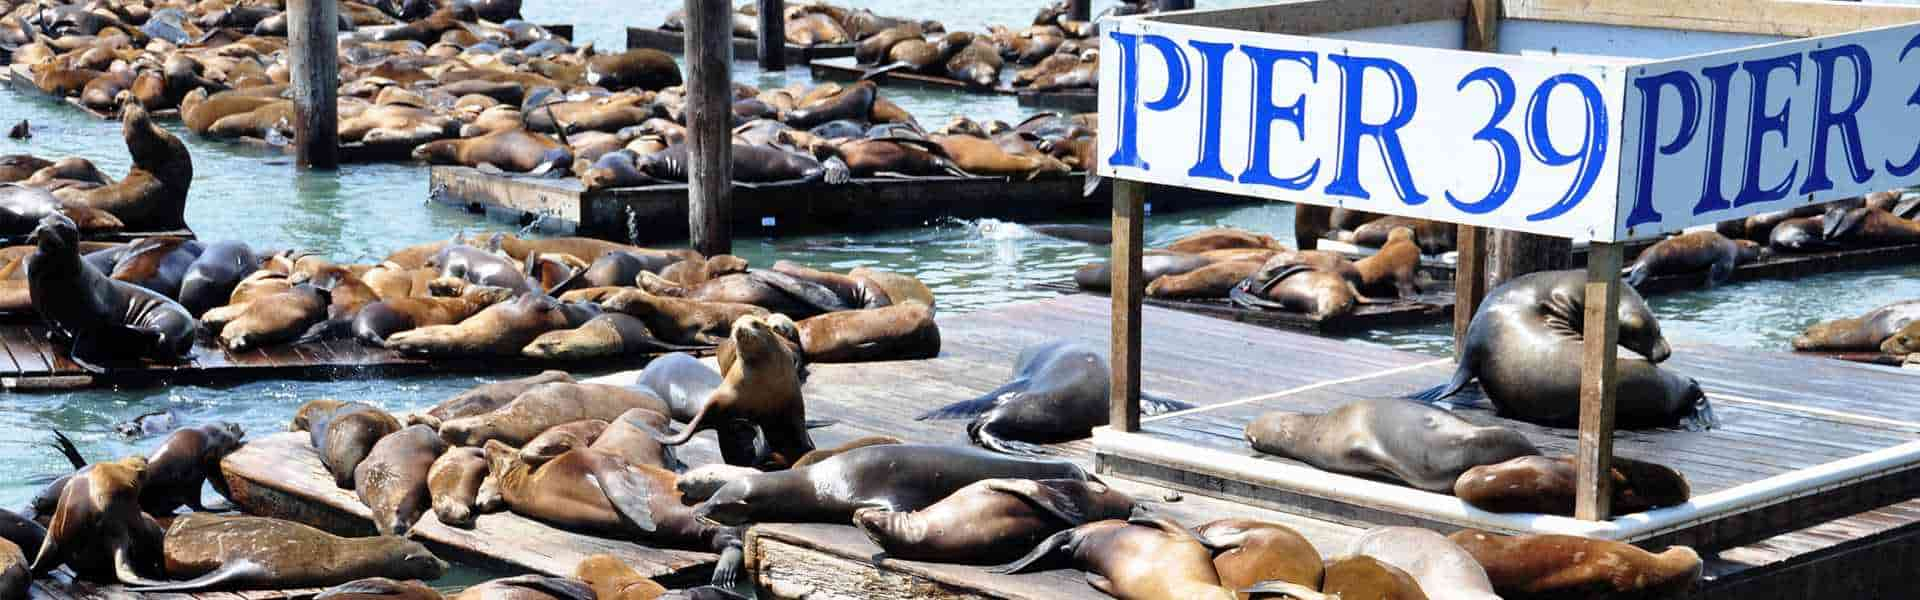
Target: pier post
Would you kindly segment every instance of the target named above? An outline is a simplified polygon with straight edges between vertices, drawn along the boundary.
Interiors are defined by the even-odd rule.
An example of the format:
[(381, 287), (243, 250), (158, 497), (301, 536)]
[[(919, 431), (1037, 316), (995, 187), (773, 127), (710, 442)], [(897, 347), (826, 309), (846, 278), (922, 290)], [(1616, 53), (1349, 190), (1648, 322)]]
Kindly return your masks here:
[(1070, 20), (1083, 22), (1091, 20), (1091, 0), (1069, 0), (1069, 12), (1068, 17)]
[(291, 88), (295, 105), (294, 138), (297, 165), (305, 167), (327, 169), (336, 168), (339, 163), (337, 97), (338, 75), (338, 14), (334, 0), (291, 0), (287, 3), (291, 80)]
[(1576, 518), (1602, 522), (1610, 517), (1611, 479), (1617, 384), (1616, 364), (1619, 323), (1618, 308), (1622, 285), (1620, 277), (1623, 249), (1621, 244), (1595, 242), (1590, 247), (1585, 288), (1584, 335), (1580, 390), (1579, 442), (1576, 457)]
[(1163, 12), (1167, 11), (1190, 10), (1194, 8), (1194, 0), (1154, 0), (1159, 11)]
[(1142, 300), (1145, 285), (1142, 266), (1145, 183), (1115, 179), (1113, 189), (1112, 228), (1113, 241), (1109, 262), (1112, 305), (1110, 411), (1109, 426), (1117, 431), (1131, 432), (1139, 430), (1140, 414), (1141, 336)]
[(1486, 240), (1488, 236), (1485, 230), (1477, 226), (1459, 225), (1456, 242), (1455, 301), (1453, 327), (1453, 335), (1456, 360), (1460, 359), (1466, 345), (1466, 337), (1472, 319), (1488, 291)]
[(780, 71), (786, 68), (784, 0), (757, 0), (758, 19), (757, 38), (757, 51), (758, 63), (764, 71)]
[(730, 3), (722, 0), (687, 0), (687, 29), (685, 39), (685, 55), (688, 69), (686, 114), (689, 150), (688, 205), (690, 243), (693, 249), (707, 256), (730, 253), (731, 129), (732, 92), (729, 73), (733, 51)]
[(1488, 236), (1486, 247), (1488, 251), (1487, 286), (1488, 291), (1518, 276), (1540, 271), (1566, 269), (1571, 267), (1571, 240), (1505, 230), (1494, 230)]

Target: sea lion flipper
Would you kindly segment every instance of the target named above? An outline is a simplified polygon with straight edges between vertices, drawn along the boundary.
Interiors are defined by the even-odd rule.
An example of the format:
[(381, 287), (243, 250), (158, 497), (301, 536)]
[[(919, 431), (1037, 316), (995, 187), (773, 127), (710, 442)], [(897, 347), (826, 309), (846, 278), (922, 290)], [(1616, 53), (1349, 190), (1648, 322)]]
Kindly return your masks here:
[(1104, 177), (1096, 174), (1092, 169), (1088, 169), (1083, 186), (1083, 197), (1093, 197), (1096, 193), (1098, 189), (1104, 182)]
[(1073, 496), (1063, 493), (1059, 490), (1040, 481), (1023, 479), (998, 479), (987, 481), (987, 487), (992, 490), (1022, 498), (1033, 506), (1043, 510), (1065, 522), (1070, 526), (1079, 526), (1087, 521), (1086, 512)]
[(328, 588), (313, 597), (313, 600), (327, 600), (338, 597), (347, 596), (378, 595), (393, 595), (412, 590), (400, 582), (383, 578), (368, 578), (354, 581)]
[(87, 461), (80, 453), (75, 443), (62, 432), (56, 429), (53, 433), (55, 439), (51, 445), (61, 452), (61, 453), (76, 470), (87, 465)]
[(526, 575), (517, 577), (495, 580), (491, 583), (524, 589), (555, 598), (566, 600), (594, 600), (596, 597), (592, 589), (586, 583), (567, 578), (536, 575)]
[(1028, 442), (1003, 437), (994, 432), (988, 430), (982, 420), (975, 420), (968, 425), (968, 437), (978, 445), (998, 453), (1015, 456), (1044, 457), (1052, 455), (1045, 446)]
[(178, 582), (155, 582), (141, 583), (139, 587), (128, 588), (129, 592), (139, 593), (180, 592), (199, 591), (219, 587), (225, 587), (229, 582), (255, 576), (270, 575), (256, 563), (244, 559), (230, 562), (205, 575), (191, 580)]
[(643, 482), (639, 481), (640, 476), (626, 468), (617, 470), (609, 470), (594, 473), (588, 476), (602, 491), (608, 500), (618, 512), (642, 531), (650, 533), (655, 531), (657, 527), (652, 515), (649, 503), (653, 491)]
[(1337, 597), (1324, 594), (1302, 585), (1283, 581), (1274, 580), (1259, 583), (1239, 591), (1248, 594), (1277, 594), (1298, 600), (1324, 600)]
[(1475, 377), (1466, 364), (1461, 364), (1454, 373), (1448, 384), (1437, 386), (1405, 396), (1406, 399), (1432, 404), (1456, 394), (1462, 390)]
[(1024, 390), (1029, 383), (1026, 378), (1018, 378), (976, 398), (951, 404), (916, 416), (915, 420), (942, 420), (970, 418), (986, 412), (1005, 399)]
[(139, 574), (134, 567), (131, 554), (130, 542), (121, 544), (113, 550), (113, 559), (116, 577), (121, 584), (146, 586), (164, 585), (168, 582), (149, 579)]
[(1141, 393), (1142, 415), (1153, 416), (1196, 408), (1194, 405), (1165, 397), (1146, 393)]
[(1016, 574), (1040, 569), (1033, 569), (1037, 566), (1050, 563), (1069, 547), (1073, 538), (1074, 529), (1068, 529), (1056, 533), (1044, 539), (1029, 553), (1014, 562), (988, 569), (991, 572), (999, 574)]
[(1890, 210), (1894, 215), (1903, 219), (1913, 219), (1920, 216), (1920, 195), (1904, 197), (1893, 206)]
[(756, 270), (749, 273), (750, 278), (781, 292), (820, 312), (838, 312), (850, 309), (830, 288), (820, 284), (802, 280), (776, 271), (764, 270)]

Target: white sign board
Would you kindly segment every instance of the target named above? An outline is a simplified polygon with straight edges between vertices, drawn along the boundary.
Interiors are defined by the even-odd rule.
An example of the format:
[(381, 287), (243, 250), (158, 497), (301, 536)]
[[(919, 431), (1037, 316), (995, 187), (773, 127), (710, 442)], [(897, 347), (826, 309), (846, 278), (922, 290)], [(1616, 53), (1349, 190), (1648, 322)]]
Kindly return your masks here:
[[(1780, 43), (1666, 61), (1635, 62), (1593, 57), (1516, 56), (1188, 26), (1128, 17), (1111, 22), (1102, 35), (1099, 173), (1109, 177), (1603, 242), (1654, 237), (1690, 226), (1920, 182), (1914, 150), (1920, 143), (1920, 52), (1912, 41), (1919, 25)], [(1706, 179), (1717, 179), (1724, 202), (1702, 197)], [(1754, 72), (1767, 80), (1756, 89)]]

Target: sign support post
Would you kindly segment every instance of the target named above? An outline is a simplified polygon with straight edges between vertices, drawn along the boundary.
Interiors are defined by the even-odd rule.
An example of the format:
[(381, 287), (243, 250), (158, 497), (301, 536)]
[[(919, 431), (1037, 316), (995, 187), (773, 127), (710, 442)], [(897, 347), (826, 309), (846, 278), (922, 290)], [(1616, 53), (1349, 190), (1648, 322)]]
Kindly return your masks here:
[(1112, 310), (1111, 335), (1110, 427), (1120, 432), (1133, 432), (1139, 429), (1140, 418), (1141, 336), (1142, 300), (1145, 285), (1142, 262), (1145, 183), (1114, 179), (1113, 185), (1112, 231), (1113, 237), (1110, 260)]
[(1579, 442), (1576, 458), (1576, 518), (1603, 522), (1610, 517), (1611, 477), (1616, 401), (1619, 318), (1618, 309), (1621, 293), (1620, 273), (1623, 250), (1621, 243), (1591, 243), (1584, 292), (1585, 297), (1580, 394)]

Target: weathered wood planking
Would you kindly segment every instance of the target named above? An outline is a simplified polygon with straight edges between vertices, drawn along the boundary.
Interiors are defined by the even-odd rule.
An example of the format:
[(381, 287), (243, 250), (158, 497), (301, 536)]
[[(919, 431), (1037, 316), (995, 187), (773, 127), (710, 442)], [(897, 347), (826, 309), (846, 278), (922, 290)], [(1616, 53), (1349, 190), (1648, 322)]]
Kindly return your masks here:
[(857, 59), (849, 57), (824, 60), (816, 60), (809, 63), (811, 74), (817, 80), (842, 81), (871, 80), (884, 87), (892, 86), (909, 87), (999, 95), (1015, 95), (1020, 91), (1010, 85), (1014, 69), (1003, 69), (1000, 80), (993, 87), (985, 87), (947, 77), (902, 71), (874, 72), (880, 66), (865, 66), (857, 64)]
[[(677, 54), (683, 53), (685, 41), (682, 32), (651, 28), (629, 27), (626, 34), (627, 49), (649, 48)], [(785, 45), (785, 56), (788, 64), (800, 64), (818, 58), (851, 57), (858, 44), (830, 44), (803, 46), (789, 43)], [(757, 39), (750, 37), (732, 37), (733, 55), (736, 61), (758, 59)]]
[[(1239, 307), (1226, 299), (1173, 299), (1145, 297), (1144, 304), (1263, 327), (1324, 335), (1342, 334), (1389, 327), (1421, 325), (1443, 321), (1453, 315), (1454, 298), (1450, 285), (1440, 283), (1429, 287), (1428, 292), (1414, 298), (1386, 304), (1359, 305), (1349, 314), (1331, 317), (1317, 318), (1307, 314)], [(1037, 284), (1035, 288), (1067, 294), (1081, 293), (1106, 297), (1104, 291), (1082, 290), (1072, 282)]]
[[(1758, 280), (1789, 279), (1834, 272), (1913, 264), (1920, 261), (1920, 243), (1872, 248), (1849, 249), (1799, 254), (1776, 254), (1758, 261), (1738, 266), (1729, 281), (1733, 283)], [(1706, 286), (1706, 273), (1694, 275), (1652, 277), (1634, 288), (1643, 295), (1655, 295), (1700, 288)]]

